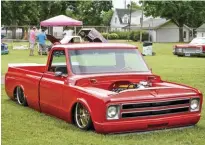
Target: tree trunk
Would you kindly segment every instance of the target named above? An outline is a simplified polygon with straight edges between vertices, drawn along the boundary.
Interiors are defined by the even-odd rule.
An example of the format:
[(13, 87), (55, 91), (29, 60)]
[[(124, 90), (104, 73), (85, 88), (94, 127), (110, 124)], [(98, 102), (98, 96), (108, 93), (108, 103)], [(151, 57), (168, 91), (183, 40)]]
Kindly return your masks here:
[(12, 39), (16, 39), (16, 27), (13, 27), (12, 30)]
[(22, 27), (22, 32), (21, 39), (25, 38), (24, 37), (25, 29), (26, 28)]
[(183, 31), (183, 25), (179, 25), (179, 42), (184, 42)]
[(7, 26), (6, 29), (6, 35), (7, 37), (8, 30)]
[(24, 35), (23, 40), (28, 40), (28, 30), (27, 26), (24, 30)]

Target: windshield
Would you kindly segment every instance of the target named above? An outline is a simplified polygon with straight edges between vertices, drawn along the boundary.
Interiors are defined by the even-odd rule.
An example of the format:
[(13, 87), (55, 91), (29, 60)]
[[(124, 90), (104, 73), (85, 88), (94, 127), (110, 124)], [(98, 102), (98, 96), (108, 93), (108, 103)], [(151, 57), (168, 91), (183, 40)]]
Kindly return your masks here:
[(205, 38), (195, 38), (189, 43), (192, 44), (205, 44)]
[(122, 73), (139, 72), (148, 72), (149, 70), (146, 65), (140, 53), (137, 49), (92, 49), (88, 50), (69, 50), (71, 66), (71, 68), (74, 74), (82, 74), (111, 73), (119, 73), (124, 72)]

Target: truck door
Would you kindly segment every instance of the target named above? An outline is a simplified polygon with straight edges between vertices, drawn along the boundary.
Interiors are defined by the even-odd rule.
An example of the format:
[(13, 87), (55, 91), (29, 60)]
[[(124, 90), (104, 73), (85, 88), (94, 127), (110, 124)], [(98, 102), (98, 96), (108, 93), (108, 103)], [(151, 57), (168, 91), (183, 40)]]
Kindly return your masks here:
[(67, 65), (66, 61), (65, 50), (64, 49), (62, 50), (53, 50), (50, 58), (50, 63), (46, 64), (48, 65), (47, 71), (44, 74), (41, 80), (40, 85), (40, 103), (41, 111), (45, 113), (53, 115), (58, 117), (61, 118), (62, 96), (65, 83), (66, 85), (67, 83)]

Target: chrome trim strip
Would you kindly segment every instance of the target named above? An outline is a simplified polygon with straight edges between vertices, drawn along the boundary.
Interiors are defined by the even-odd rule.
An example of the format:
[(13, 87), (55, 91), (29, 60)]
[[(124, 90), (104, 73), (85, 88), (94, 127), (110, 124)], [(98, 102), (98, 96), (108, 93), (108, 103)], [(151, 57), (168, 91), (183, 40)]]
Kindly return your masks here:
[(142, 112), (156, 111), (160, 111), (174, 109), (187, 108), (191, 107), (189, 106), (191, 105), (184, 105), (186, 106), (174, 107), (173, 107), (165, 109), (159, 109), (153, 110), (155, 109), (149, 110), (141, 111), (143, 110), (137, 111), (123, 112), (121, 114), (125, 113), (123, 114), (127, 113), (125, 114), (133, 113), (137, 112), (135, 113), (140, 112), (144, 113)]
[[(175, 100), (177, 99), (169, 100), (162, 100), (155, 102), (145, 102), (147, 101), (143, 102), (131, 103), (121, 104), (121, 108), (122, 110), (127, 110), (129, 109), (124, 109), (122, 108), (124, 104), (125, 105), (129, 105), (132, 104), (136, 105), (141, 104), (156, 103), (169, 102), (177, 101), (188, 100), (190, 101), (190, 98), (183, 98), (185, 99), (181, 98), (179, 99)], [(148, 107), (143, 107), (146, 108), (150, 108)]]
[[(123, 114), (125, 114), (125, 113), (121, 113), (120, 119), (134, 118), (141, 118), (146, 117), (159, 116), (163, 116), (172, 114), (172, 115), (174, 114), (178, 114), (183, 113), (190, 112), (189, 109), (189, 107), (181, 107), (184, 108), (188, 108), (188, 111), (186, 111), (174, 113), (161, 114), (153, 115), (141, 116), (127, 117), (122, 117)], [(180, 108), (175, 108), (178, 109)], [(129, 114), (128, 112), (127, 114)]]

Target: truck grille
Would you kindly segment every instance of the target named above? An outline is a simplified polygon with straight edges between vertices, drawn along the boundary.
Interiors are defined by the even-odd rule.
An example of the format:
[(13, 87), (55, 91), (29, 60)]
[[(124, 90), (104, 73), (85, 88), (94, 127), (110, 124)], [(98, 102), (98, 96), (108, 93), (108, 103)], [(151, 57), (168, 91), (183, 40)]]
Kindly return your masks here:
[(122, 109), (121, 117), (124, 118), (137, 117), (141, 117), (159, 115), (163, 115), (167, 114), (180, 113), (189, 111), (189, 104), (190, 100), (188, 99), (183, 99), (179, 100), (175, 100), (165, 101), (155, 102), (137, 103), (123, 104), (121, 109)]
[(201, 52), (200, 48), (184, 48), (183, 51), (185, 53), (201, 53)]
[(200, 53), (203, 51), (199, 48), (177, 48), (174, 50), (178, 53), (191, 53), (189, 54), (196, 53)]

